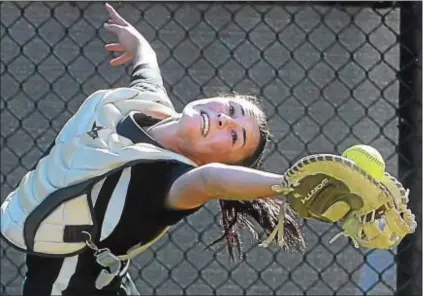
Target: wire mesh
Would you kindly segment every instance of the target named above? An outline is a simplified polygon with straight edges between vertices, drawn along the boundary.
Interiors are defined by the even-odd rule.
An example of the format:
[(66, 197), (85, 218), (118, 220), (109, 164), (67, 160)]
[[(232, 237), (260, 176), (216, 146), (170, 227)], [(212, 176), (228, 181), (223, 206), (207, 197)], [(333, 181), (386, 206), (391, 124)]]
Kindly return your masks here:
[[(397, 172), (398, 105), (399, 33), (399, 8), (376, 9), (362, 7), (323, 6), (311, 3), (306, 5), (251, 3), (169, 3), (123, 2), (114, 4), (122, 15), (139, 29), (156, 50), (167, 90), (177, 109), (192, 100), (228, 91), (257, 95), (262, 99), (274, 135), (272, 148), (266, 159), (265, 169), (274, 172), (282, 172), (299, 157), (318, 152), (338, 153), (353, 143), (368, 143), (377, 148), (385, 157), (388, 171)], [(99, 89), (128, 85), (130, 68), (111, 68), (107, 62), (110, 57), (102, 46), (114, 38), (101, 27), (107, 19), (102, 3), (90, 2), (1, 2), (1, 70), (1, 196), (2, 200), (34, 165), (65, 123), (89, 94)], [(338, 226), (309, 221), (305, 222), (307, 249), (304, 255), (294, 255), (246, 244), (246, 260), (229, 264), (225, 246), (203, 250), (221, 231), (216, 222), (219, 214), (215, 204), (211, 204), (179, 225), (132, 264), (131, 273), (141, 294), (254, 295), (362, 295), (368, 293), (391, 295), (396, 291), (396, 275), (395, 252), (355, 249), (344, 239), (329, 246), (328, 241), (338, 230)], [(5, 295), (19, 295), (26, 267), (22, 255), (1, 241), (1, 293)]]

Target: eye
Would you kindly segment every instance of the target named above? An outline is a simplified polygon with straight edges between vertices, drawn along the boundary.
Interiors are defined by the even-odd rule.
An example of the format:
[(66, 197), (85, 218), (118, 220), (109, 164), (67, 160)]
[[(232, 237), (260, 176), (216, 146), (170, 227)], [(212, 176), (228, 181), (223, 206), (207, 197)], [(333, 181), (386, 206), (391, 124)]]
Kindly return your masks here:
[(229, 115), (232, 116), (233, 116), (235, 112), (235, 108), (231, 105), (229, 107)]
[(237, 140), (238, 137), (236, 132), (234, 131), (231, 132), (232, 139), (232, 143), (235, 144)]

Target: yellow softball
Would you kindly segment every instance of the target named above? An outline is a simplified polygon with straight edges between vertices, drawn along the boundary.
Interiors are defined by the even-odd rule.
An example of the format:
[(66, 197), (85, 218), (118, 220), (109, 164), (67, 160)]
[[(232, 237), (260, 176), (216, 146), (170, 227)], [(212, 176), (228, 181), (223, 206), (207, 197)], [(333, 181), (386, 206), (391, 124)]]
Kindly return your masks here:
[(385, 162), (381, 154), (374, 148), (370, 146), (366, 145), (356, 145), (347, 149), (342, 153), (342, 157), (344, 157), (354, 162), (358, 166), (368, 173), (370, 175), (377, 180), (382, 180), (385, 172), (385, 166), (386, 168)]

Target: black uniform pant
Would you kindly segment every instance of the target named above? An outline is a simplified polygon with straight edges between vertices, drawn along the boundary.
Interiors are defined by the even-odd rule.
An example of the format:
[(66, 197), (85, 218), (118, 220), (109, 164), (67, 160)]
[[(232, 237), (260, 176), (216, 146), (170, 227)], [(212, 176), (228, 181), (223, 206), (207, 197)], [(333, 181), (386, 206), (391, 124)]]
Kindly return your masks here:
[(95, 281), (101, 270), (101, 266), (96, 263), (95, 258), (91, 252), (84, 252), (83, 254), (69, 258), (51, 258), (28, 255), (26, 257), (27, 271), (23, 287), (23, 296), (48, 296), (52, 295), (73, 296), (81, 296), (85, 295), (96, 296), (119, 296), (140, 295), (135, 286), (128, 273), (125, 274), (121, 277), (117, 277), (107, 286), (100, 290), (96, 289), (95, 285)]

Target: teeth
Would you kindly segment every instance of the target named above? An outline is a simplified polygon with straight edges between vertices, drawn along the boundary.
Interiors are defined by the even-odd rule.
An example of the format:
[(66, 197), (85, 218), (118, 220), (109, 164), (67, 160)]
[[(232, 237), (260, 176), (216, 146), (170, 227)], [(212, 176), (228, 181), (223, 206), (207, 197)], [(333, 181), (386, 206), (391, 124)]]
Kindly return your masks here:
[(209, 128), (209, 120), (208, 116), (204, 113), (201, 113), (201, 114), (203, 121), (203, 131), (202, 129), (203, 136), (206, 136), (208, 134)]

